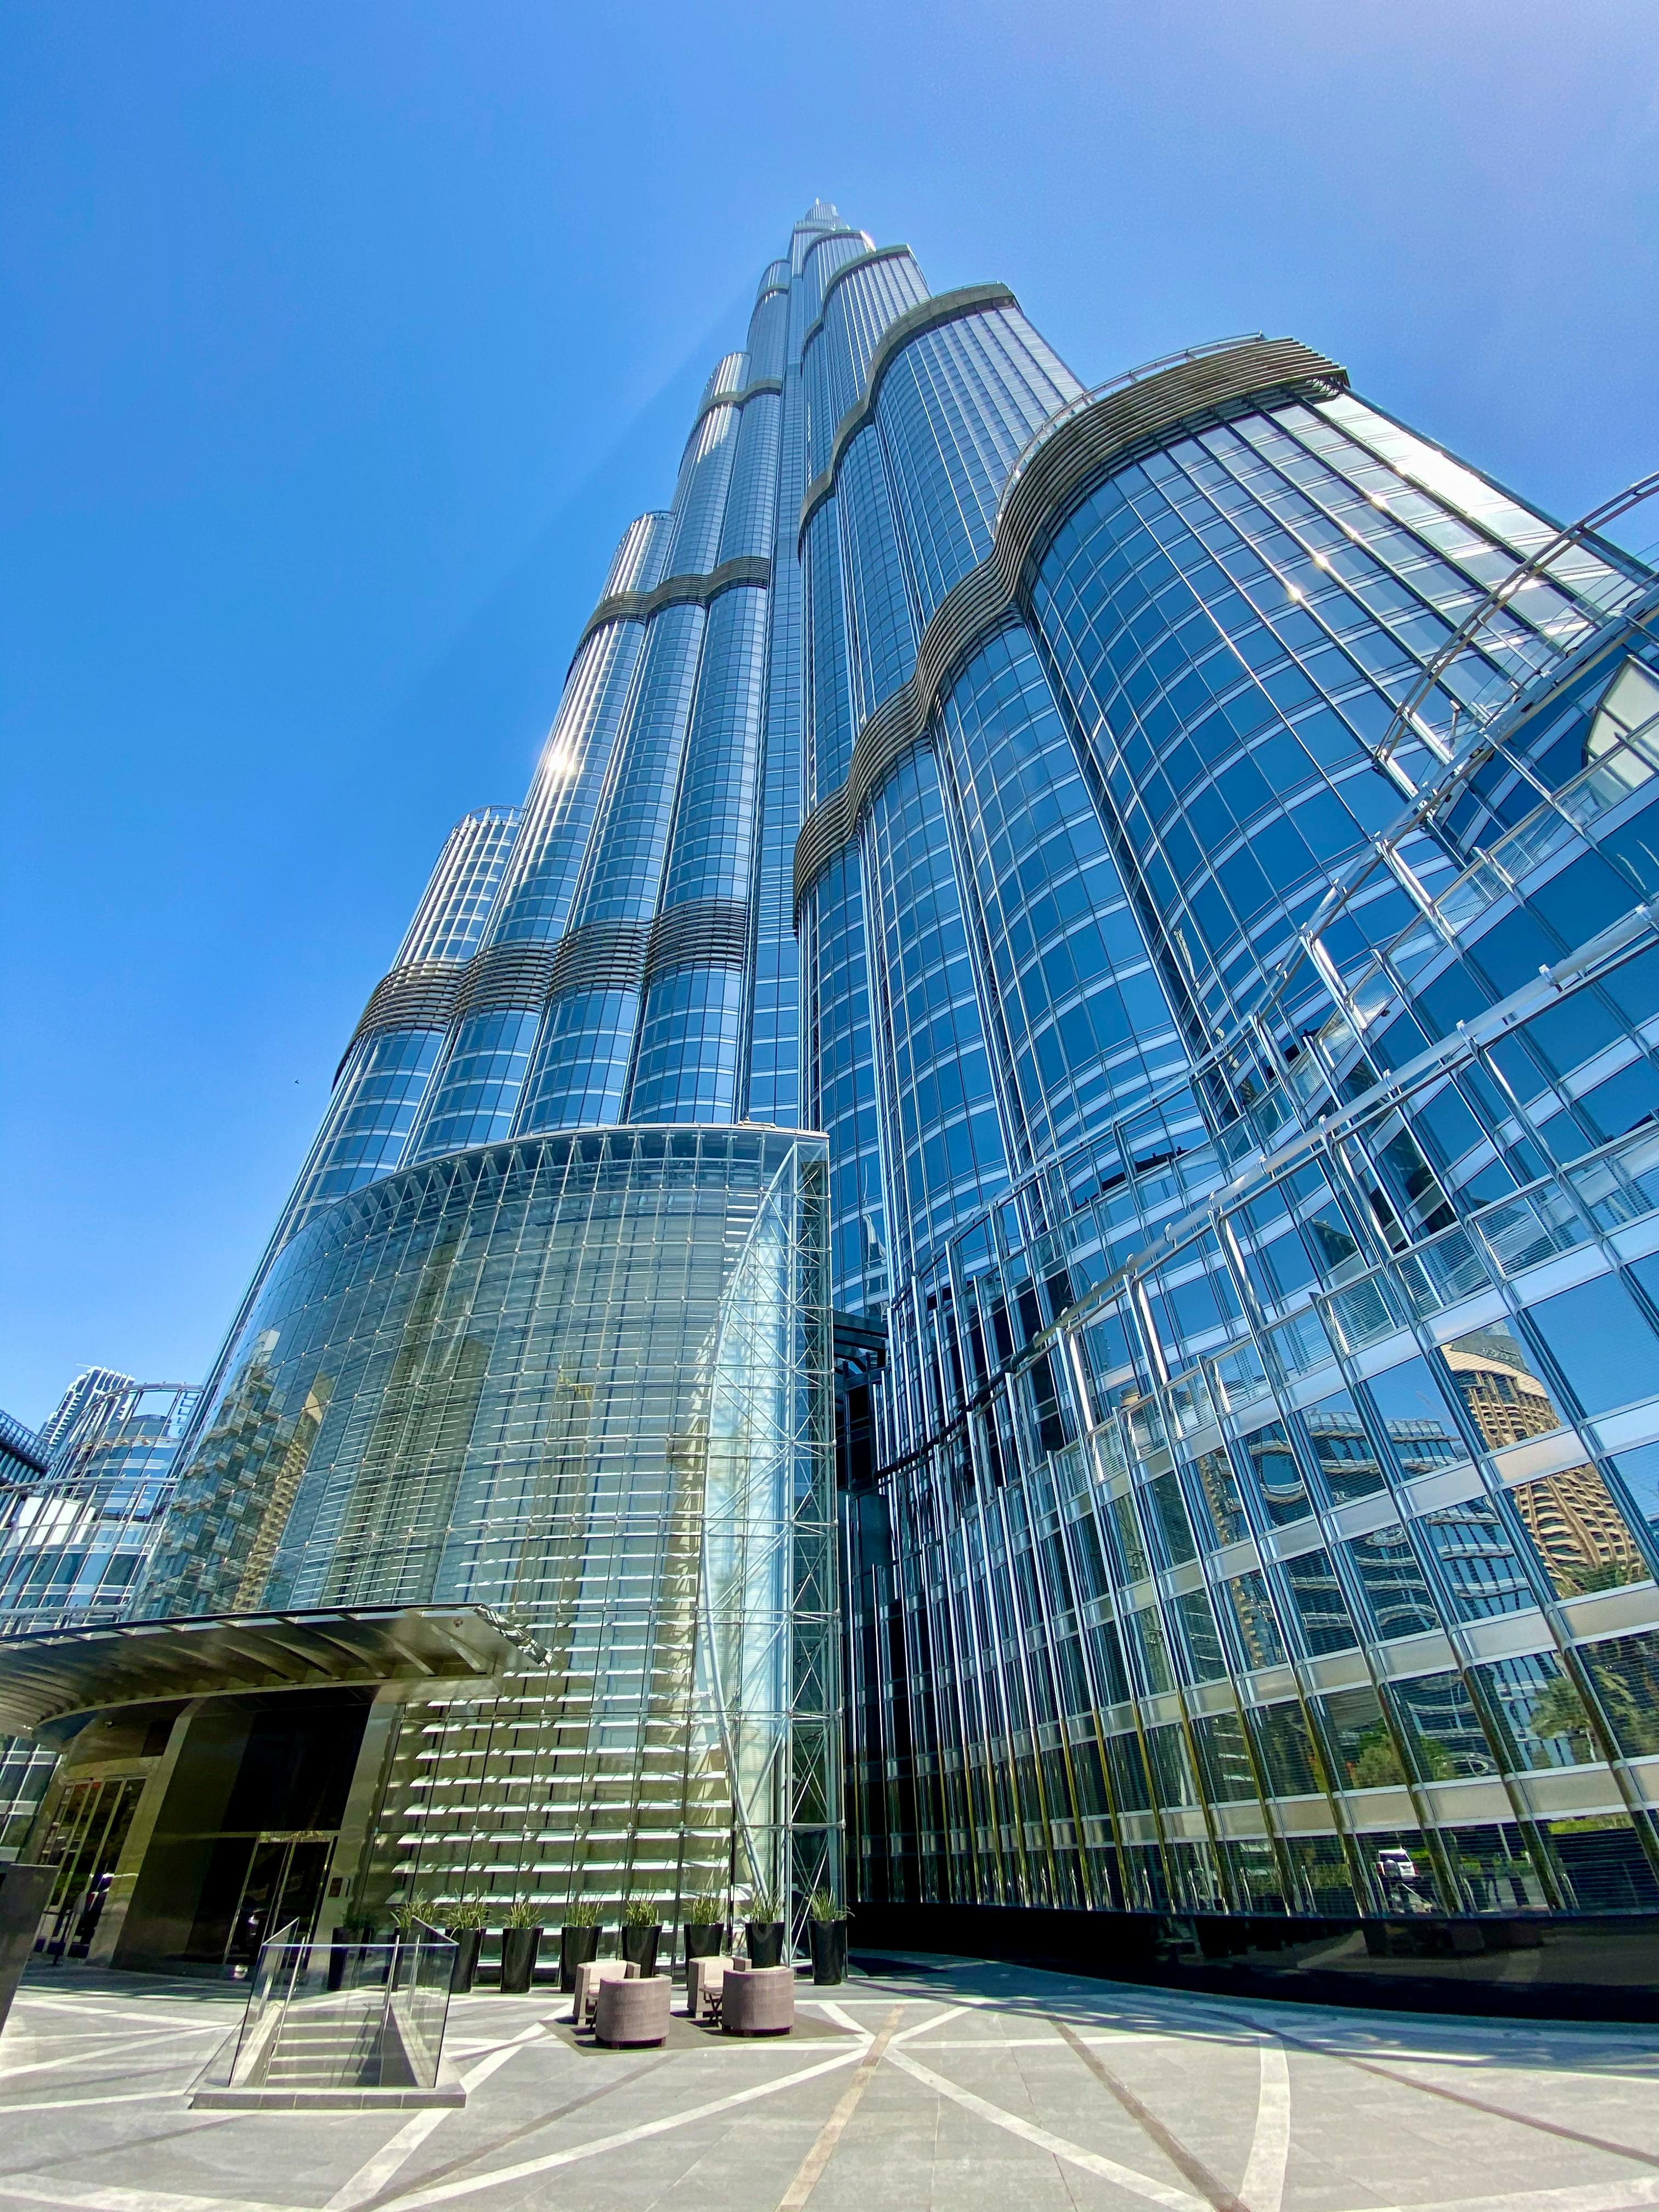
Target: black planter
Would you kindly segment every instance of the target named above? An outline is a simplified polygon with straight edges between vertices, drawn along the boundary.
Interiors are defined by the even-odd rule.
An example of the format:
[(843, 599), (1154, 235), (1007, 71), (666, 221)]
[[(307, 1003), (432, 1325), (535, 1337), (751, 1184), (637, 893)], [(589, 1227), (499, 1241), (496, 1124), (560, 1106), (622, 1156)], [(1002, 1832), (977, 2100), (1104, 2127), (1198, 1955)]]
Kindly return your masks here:
[(635, 1964), (641, 1978), (648, 1978), (655, 1975), (657, 1957), (662, 1930), (659, 1923), (643, 1927), (625, 1924), (619, 1931), (619, 1957)]
[(471, 1990), (476, 1976), (483, 1931), (477, 1927), (449, 1930), (457, 1949), (452, 1966), (450, 1994), (464, 1994)]
[(721, 1955), (726, 1948), (726, 1929), (722, 1923), (687, 1923), (683, 1925), (686, 1960)]
[(565, 1923), (560, 1930), (560, 1990), (566, 1994), (573, 1994), (575, 1989), (578, 1967), (597, 1959), (600, 1929), (597, 1924)]
[(775, 1967), (782, 1964), (787, 1929), (782, 1922), (760, 1922), (750, 1920), (746, 1923), (748, 1955), (751, 1966), (757, 1968)]
[(502, 1930), (501, 1990), (507, 1994), (526, 1994), (531, 1990), (542, 1930), (539, 1927), (512, 1927)]
[(820, 1922), (815, 1919), (809, 1923), (814, 1984), (821, 1985), (842, 1984), (846, 1977), (848, 1938), (846, 1921)]
[(337, 1925), (333, 1930), (327, 1969), (326, 1986), (329, 1992), (338, 1992), (343, 1985), (349, 1965), (356, 1948), (351, 1941), (352, 1930)]

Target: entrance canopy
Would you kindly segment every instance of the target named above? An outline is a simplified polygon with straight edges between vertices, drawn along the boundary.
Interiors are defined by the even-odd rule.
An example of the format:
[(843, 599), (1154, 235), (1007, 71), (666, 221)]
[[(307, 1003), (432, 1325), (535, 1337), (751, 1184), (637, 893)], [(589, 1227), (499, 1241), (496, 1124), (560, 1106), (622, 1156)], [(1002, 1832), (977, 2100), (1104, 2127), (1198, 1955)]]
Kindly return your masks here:
[(124, 1706), (225, 1693), (489, 1678), (544, 1665), (545, 1656), (532, 1638), (485, 1607), (375, 1607), (131, 1622), (0, 1639), (0, 1733), (65, 1735), (88, 1714)]

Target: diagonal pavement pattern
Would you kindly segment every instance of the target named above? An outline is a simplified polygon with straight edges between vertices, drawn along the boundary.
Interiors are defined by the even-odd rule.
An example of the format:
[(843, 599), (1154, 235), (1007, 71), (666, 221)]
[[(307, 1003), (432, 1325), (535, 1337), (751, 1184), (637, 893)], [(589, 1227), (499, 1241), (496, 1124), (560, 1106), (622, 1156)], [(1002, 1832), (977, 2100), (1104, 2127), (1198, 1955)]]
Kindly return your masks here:
[(801, 1992), (802, 2037), (781, 2043), (673, 2045), (664, 2051), (597, 2053), (572, 2045), (556, 1992), (457, 1999), (447, 2045), (469, 2087), (465, 2108), (404, 2113), (191, 2112), (189, 2089), (240, 2017), (241, 1996), (221, 1985), (102, 1972), (30, 1970), (0, 2049), (0, 2206), (72, 2207), (84, 2212), (406, 2212), (452, 2204), (488, 2212), (647, 2212), (663, 2203), (732, 2212), (979, 2212), (979, 2207), (1183, 2212), (1608, 2212), (1659, 2204), (1659, 2055), (1642, 2029), (1428, 2017), (1206, 2000), (982, 1962), (915, 1958), (871, 1960), (838, 1991)]

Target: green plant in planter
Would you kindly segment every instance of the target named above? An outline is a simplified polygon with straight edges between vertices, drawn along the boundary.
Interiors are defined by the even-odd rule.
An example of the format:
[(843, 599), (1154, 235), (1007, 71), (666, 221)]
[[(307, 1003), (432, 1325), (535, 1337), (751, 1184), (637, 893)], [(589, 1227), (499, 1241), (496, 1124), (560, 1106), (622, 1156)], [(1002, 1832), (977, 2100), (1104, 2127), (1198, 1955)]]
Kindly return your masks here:
[(564, 1916), (563, 1925), (574, 1928), (585, 1928), (599, 1925), (601, 1917), (599, 1905), (590, 1899), (583, 1899), (574, 1901), (568, 1907)]
[(534, 1907), (526, 1900), (516, 1899), (507, 1907), (502, 1917), (503, 1929), (526, 1929), (538, 1925)]
[(629, 1899), (624, 1905), (623, 1911), (623, 1924), (629, 1928), (644, 1929), (659, 1925), (658, 1907), (654, 1902), (642, 1899)]
[(459, 1901), (449, 1910), (447, 1923), (448, 1930), (452, 1933), (481, 1930), (487, 1925), (488, 1915), (487, 1907), (482, 1899), (466, 1899)]
[(724, 1917), (721, 1899), (714, 1895), (702, 1893), (686, 1901), (684, 1911), (684, 1924), (699, 1927), (716, 1926), (721, 1924)]
[(844, 1909), (837, 1901), (832, 1891), (826, 1887), (819, 1887), (812, 1892), (808, 1900), (808, 1911), (812, 1922), (823, 1925), (832, 1925), (848, 1917)]
[(750, 1894), (746, 1917), (757, 1924), (768, 1925), (778, 1923), (782, 1917), (777, 1897), (768, 1888), (758, 1885)]

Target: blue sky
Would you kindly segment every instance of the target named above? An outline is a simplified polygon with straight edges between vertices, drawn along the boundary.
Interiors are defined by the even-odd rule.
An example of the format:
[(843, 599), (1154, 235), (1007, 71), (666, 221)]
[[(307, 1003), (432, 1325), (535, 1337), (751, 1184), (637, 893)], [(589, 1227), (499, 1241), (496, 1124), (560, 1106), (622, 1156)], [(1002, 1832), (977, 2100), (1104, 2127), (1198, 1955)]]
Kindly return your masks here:
[(1250, 328), (1295, 334), (1347, 363), (1358, 387), (1557, 512), (1575, 514), (1659, 461), (1652, 409), (1659, 336), (1659, 47), (1651, 0), (1119, 0), (571, 7), (543, 1), (11, 0), (0, 18), (0, 744), (3, 749), (0, 1406), (37, 1420), (88, 1362), (185, 1381), (203, 1373), (320, 1114), (340, 1048), (395, 945), (447, 825), (470, 805), (520, 798), (574, 642), (623, 524), (668, 494), (688, 414), (716, 353), (739, 342), (756, 276), (817, 193), (884, 241), (908, 240), (935, 288), (1000, 277), (1086, 382), (1179, 346)]

